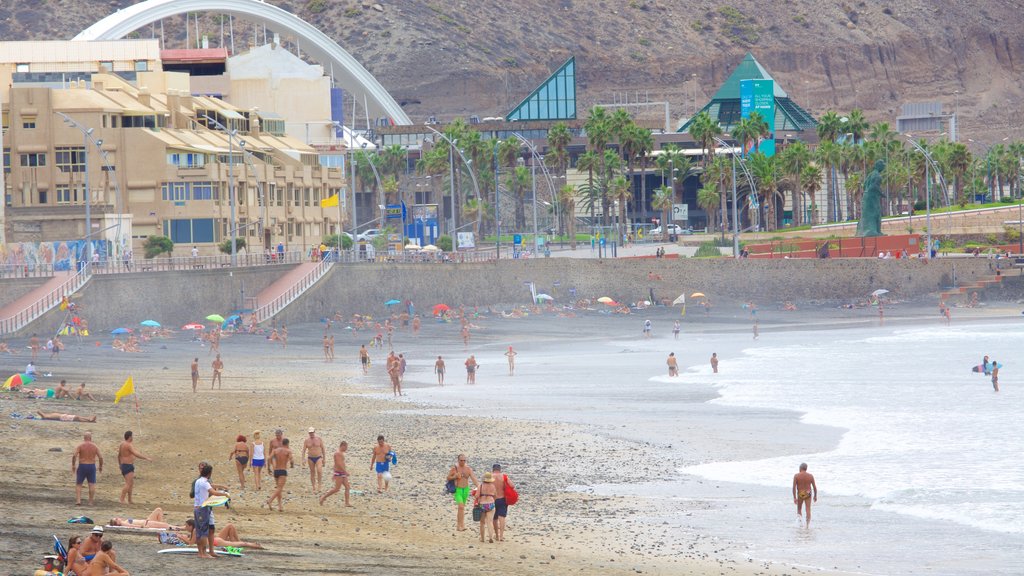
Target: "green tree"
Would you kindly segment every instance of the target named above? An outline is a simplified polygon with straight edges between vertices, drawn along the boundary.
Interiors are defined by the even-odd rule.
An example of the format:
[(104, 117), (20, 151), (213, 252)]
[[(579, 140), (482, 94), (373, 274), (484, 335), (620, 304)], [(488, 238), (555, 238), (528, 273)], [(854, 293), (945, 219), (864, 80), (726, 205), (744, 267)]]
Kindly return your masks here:
[(587, 151), (578, 157), (577, 162), (577, 170), (587, 172), (587, 182), (581, 191), (584, 197), (583, 208), (589, 211), (591, 219), (594, 219), (599, 201), (599, 190), (595, 182), (595, 176), (600, 167), (600, 160), (595, 152), (591, 151)]
[(864, 136), (869, 127), (869, 125), (863, 114), (862, 110), (858, 108), (854, 108), (847, 114), (847, 121), (845, 125), (845, 130), (852, 135), (853, 142), (855, 145), (863, 142)]
[(710, 162), (711, 150), (716, 138), (722, 134), (722, 129), (718, 122), (714, 119), (705, 110), (696, 116), (691, 123), (689, 131), (694, 140), (700, 143), (703, 155), (702, 166), (706, 166)]
[(570, 184), (565, 184), (560, 189), (558, 195), (558, 200), (561, 204), (563, 217), (566, 221), (571, 249), (575, 250), (577, 245), (575, 224), (576, 222), (575, 212), (576, 208), (576, 198), (577, 192), (574, 186)]
[(173, 251), (174, 243), (167, 236), (149, 236), (143, 243), (144, 255), (146, 259), (151, 259), (165, 253), (170, 255)]
[(803, 190), (807, 193), (811, 200), (811, 219), (812, 223), (816, 223), (820, 221), (818, 213), (819, 208), (815, 200), (817, 192), (820, 190), (821, 184), (822, 170), (818, 165), (811, 163), (805, 166), (800, 176), (803, 186)]
[[(230, 238), (226, 238), (218, 244), (218, 250), (225, 254), (230, 254), (232, 251)], [(246, 247), (246, 241), (244, 237), (236, 237), (235, 248), (236, 253), (240, 251)]]
[(777, 229), (778, 224), (778, 216), (776, 210), (777, 203), (776, 196), (778, 189), (778, 169), (777, 156), (767, 156), (762, 153), (758, 152), (751, 155), (748, 161), (748, 167), (757, 185), (758, 190), (765, 207), (765, 219), (764, 228), (769, 231)]
[(802, 175), (805, 167), (811, 163), (812, 155), (805, 142), (797, 141), (786, 147), (780, 156), (780, 163), (783, 172), (792, 177), (792, 184), (791, 188), (792, 200), (793, 226), (799, 226), (803, 223), (802, 212), (802, 194), (803, 190)]
[(525, 201), (526, 191), (530, 189), (531, 185), (531, 172), (526, 166), (517, 166), (508, 174), (507, 187), (512, 193), (515, 200), (515, 222), (516, 230), (521, 232), (526, 228), (525, 219)]
[(669, 187), (664, 185), (655, 190), (651, 206), (661, 212), (661, 217), (663, 237), (663, 241), (668, 242), (670, 220), (669, 215), (674, 203), (675, 197), (673, 190)]
[(708, 221), (709, 232), (714, 232), (714, 220), (712, 215), (716, 213), (720, 205), (720, 197), (718, 187), (706, 185), (698, 190), (697, 197), (697, 203), (708, 215), (707, 223)]
[[(322, 236), (322, 243), (331, 248), (338, 246), (339, 235), (335, 234)], [(351, 248), (353, 244), (353, 239), (345, 234), (340, 235), (342, 249), (347, 250)]]

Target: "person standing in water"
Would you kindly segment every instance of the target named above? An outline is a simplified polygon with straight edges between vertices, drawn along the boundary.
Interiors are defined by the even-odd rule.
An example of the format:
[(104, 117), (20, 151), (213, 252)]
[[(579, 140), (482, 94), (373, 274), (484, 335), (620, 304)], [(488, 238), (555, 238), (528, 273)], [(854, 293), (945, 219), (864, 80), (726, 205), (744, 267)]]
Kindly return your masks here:
[(713, 353), (710, 359), (710, 363), (713, 370), (713, 373), (718, 373), (718, 367), (719, 361), (717, 355), (717, 353)]
[(515, 357), (517, 354), (514, 350), (512, 346), (510, 345), (505, 353), (506, 358), (507, 356), (509, 367), (509, 374), (510, 376), (514, 375), (515, 363)]
[(678, 368), (677, 359), (675, 356), (674, 352), (670, 353), (666, 362), (668, 367), (668, 374), (670, 377), (674, 377), (678, 376)]
[(991, 381), (995, 392), (999, 391), (998, 379), (999, 369), (999, 365), (997, 361), (993, 360), (991, 363)]
[(817, 498), (817, 489), (813, 475), (807, 472), (808, 465), (801, 462), (798, 473), (794, 475), (792, 489), (793, 498), (797, 508), (797, 516), (800, 517), (802, 508), (806, 504), (806, 521), (808, 526), (811, 520), (811, 501), (816, 502)]

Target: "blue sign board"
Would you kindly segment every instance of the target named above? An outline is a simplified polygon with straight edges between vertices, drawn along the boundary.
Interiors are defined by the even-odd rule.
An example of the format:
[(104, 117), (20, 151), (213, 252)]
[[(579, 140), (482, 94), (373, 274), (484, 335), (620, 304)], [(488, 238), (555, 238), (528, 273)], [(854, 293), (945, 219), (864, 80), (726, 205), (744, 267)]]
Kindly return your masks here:
[(405, 220), (405, 207), (404, 203), (402, 204), (396, 204), (386, 205), (385, 209), (386, 219), (394, 219)]
[(516, 245), (521, 245), (522, 243), (522, 237), (520, 234), (517, 234), (513, 235), (513, 244)]

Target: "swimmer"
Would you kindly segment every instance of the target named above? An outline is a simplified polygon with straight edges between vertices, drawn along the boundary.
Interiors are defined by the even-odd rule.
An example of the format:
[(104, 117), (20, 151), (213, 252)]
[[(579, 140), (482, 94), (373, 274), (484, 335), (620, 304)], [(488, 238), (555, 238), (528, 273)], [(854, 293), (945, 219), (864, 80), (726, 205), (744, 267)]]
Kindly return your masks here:
[(806, 522), (808, 526), (811, 520), (811, 502), (817, 502), (817, 489), (813, 475), (807, 472), (808, 465), (801, 462), (798, 473), (794, 475), (792, 487), (792, 491), (794, 502), (797, 507), (797, 516), (800, 517), (802, 505), (806, 504)]
[(674, 352), (670, 353), (666, 362), (668, 369), (668, 375), (671, 377), (678, 377), (678, 368), (677, 359), (675, 356)]
[(435, 362), (435, 372), (437, 375), (439, 385), (444, 386), (445, 372), (445, 363), (440, 354)]

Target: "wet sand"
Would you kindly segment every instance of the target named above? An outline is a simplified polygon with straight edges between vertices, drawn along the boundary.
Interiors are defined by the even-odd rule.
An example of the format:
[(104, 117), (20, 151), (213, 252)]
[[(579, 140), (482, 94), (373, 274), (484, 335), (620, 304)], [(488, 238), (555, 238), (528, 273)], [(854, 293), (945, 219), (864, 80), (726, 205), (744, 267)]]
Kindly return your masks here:
[[(392, 400), (383, 367), (385, 352), (375, 349), (369, 376), (359, 374), (357, 348), (370, 334), (353, 335), (336, 324), (337, 361), (325, 364), (320, 343), (323, 324), (291, 325), (288, 350), (259, 336), (235, 335), (223, 340), (224, 389), (209, 390), (211, 355), (185, 332), (146, 343), (141, 354), (112, 351), (109, 336), (71, 341), (57, 363), (41, 358), (39, 387), (85, 381), (98, 401), (28, 400), (21, 394), (0, 394), (0, 414), (64, 411), (100, 417), (95, 425), (7, 418), (6, 442), (0, 450), (5, 472), (0, 480), (0, 499), (7, 513), (0, 531), (0, 556), (11, 573), (25, 573), (37, 568), (55, 533), (63, 540), (90, 527), (65, 524), (69, 518), (83, 514), (102, 524), (114, 516), (142, 518), (155, 506), (163, 507), (173, 524), (192, 516), (188, 491), (199, 459), (214, 463), (214, 481), (232, 486), (232, 508), (216, 510), (218, 524), (234, 522), (243, 539), (260, 542), (269, 549), (217, 560), (155, 554), (162, 547), (153, 534), (110, 534), (122, 566), (137, 574), (180, 574), (214, 563), (218, 574), (457, 574), (476, 574), (501, 569), (513, 574), (683, 574), (798, 574), (809, 570), (745, 560), (742, 550), (697, 534), (684, 546), (669, 546), (656, 511), (641, 509), (632, 498), (604, 496), (581, 487), (628, 483), (640, 460), (643, 478), (671, 476), (680, 463), (651, 457), (658, 444), (617, 431), (572, 424), (475, 417)], [(263, 490), (239, 489), (234, 464), (227, 461), (235, 435), (261, 429), (266, 443), (276, 427), (283, 428), (298, 456), (308, 426), (315, 426), (330, 452), (343, 439), (349, 442), (348, 462), (353, 486), (353, 508), (342, 508), (340, 493), (318, 507), (306, 469), (297, 467), (289, 475), (283, 514), (259, 506), (269, 496), (270, 482), (265, 478)], [(523, 500), (511, 509), (506, 543), (480, 543), (470, 519), (467, 532), (455, 532), (455, 509), (443, 488), (445, 474), (459, 452), (465, 452), (478, 475), (500, 461), (519, 488)], [(584, 311), (572, 319), (546, 314), (506, 320), (493, 316), (479, 320), (468, 351), (542, 333), (554, 340), (610, 330), (637, 332), (643, 317), (672, 318), (673, 312), (661, 308), (626, 317)], [(427, 321), (417, 340), (407, 331), (396, 331), (395, 351), (414, 350), (419, 361), (441, 352), (449, 362), (449, 385), (463, 386), (463, 348), (457, 325)], [(762, 334), (785, 328), (878, 322), (874, 312), (819, 306), (795, 312), (759, 310)], [(106, 459), (94, 506), (75, 507), (70, 457), (85, 430), (91, 430)], [(137, 449), (156, 460), (138, 462), (134, 506), (118, 504), (121, 483), (115, 452), (124, 430), (134, 430)], [(377, 495), (369, 463), (376, 434), (385, 434), (399, 455), (390, 493)], [(686, 327), (689, 332), (750, 331), (749, 317), (732, 303), (704, 318), (692, 311)], [(688, 422), (692, 461), (723, 447), (701, 442), (702, 432), (720, 426), (720, 411), (701, 409), (706, 392), (697, 394)], [(938, 322), (931, 304), (887, 307), (887, 322)], [(785, 454), (785, 444), (769, 437), (752, 444), (748, 433), (741, 433), (725, 449)], [(828, 445), (838, 438), (782, 417), (791, 437)], [(114, 406), (113, 393), (129, 374), (135, 378), (140, 412), (131, 399)], [(29, 351), (0, 358), (3, 374), (23, 370)], [(187, 366), (194, 355), (199, 357), (202, 377), (198, 394), (192, 394)], [(689, 506), (711, 506), (707, 489), (695, 483)], [(967, 312), (977, 317), (1020, 314), (1008, 306)], [(777, 418), (776, 414), (750, 413), (732, 419)], [(323, 480), (331, 486), (329, 464)]]

